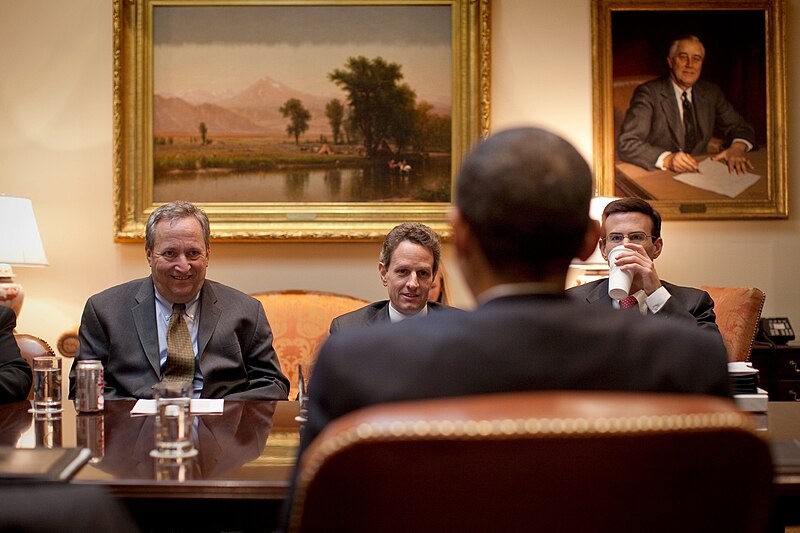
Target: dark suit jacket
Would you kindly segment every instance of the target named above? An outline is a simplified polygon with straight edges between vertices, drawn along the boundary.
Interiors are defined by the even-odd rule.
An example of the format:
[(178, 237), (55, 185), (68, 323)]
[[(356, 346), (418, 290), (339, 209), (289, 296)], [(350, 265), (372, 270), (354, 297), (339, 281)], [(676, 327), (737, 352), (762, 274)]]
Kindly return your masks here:
[[(720, 335), (715, 319), (714, 306), (713, 300), (707, 292), (694, 288), (678, 286), (662, 280), (662, 284), (667, 290), (671, 296), (665, 305), (653, 316), (671, 320), (680, 320), (694, 323), (700, 328), (715, 332)], [(608, 295), (608, 279), (604, 278), (587, 284), (571, 288), (566, 291), (567, 295), (577, 300), (590, 304), (594, 304), (611, 308), (612, 300)]]
[(21, 356), (20, 351), (13, 334), (16, 323), (16, 315), (12, 309), (0, 306), (0, 403), (14, 402), (26, 399), (30, 390), (32, 382), (32, 375), (30, 366)]
[[(277, 356), (272, 345), (272, 332), (259, 301), (234, 289), (207, 279), (201, 291), (198, 337), (198, 363), (204, 379), (201, 397), (264, 400), (285, 400), (288, 396), (289, 383), (281, 371)], [(78, 360), (96, 359), (104, 363), (105, 395), (108, 399), (152, 398), (152, 385), (160, 381), (161, 374), (157, 328), (155, 320), (155, 294), (152, 279), (148, 277), (113, 287), (91, 297), (86, 303), (79, 331), (80, 348), (70, 373), (70, 399), (75, 396), (75, 366)]]
[(654, 169), (658, 157), (665, 151), (676, 152), (682, 150), (692, 154), (702, 154), (707, 152), (707, 145), (716, 130), (720, 132), (728, 144), (735, 138), (745, 139), (755, 146), (755, 134), (753, 129), (733, 107), (717, 85), (699, 80), (692, 88), (692, 98), (699, 130), (699, 140), (694, 147), (683, 147), (683, 124), (670, 77), (666, 76), (644, 83), (635, 89), (629, 109), (621, 126), (617, 151), (617, 158), (650, 170)]
[(694, 393), (728, 396), (727, 352), (720, 337), (681, 322), (657, 321), (608, 309), (585, 306), (562, 295), (500, 297), (481, 306), (475, 312), (443, 313), (424, 320), (344, 331), (331, 336), (321, 349), (309, 386), (309, 416), (301, 436), (301, 452), (331, 420), (362, 407), (385, 402), (499, 392), (542, 390), (607, 390)]
[[(330, 334), (347, 329), (369, 325), (383, 323), (390, 323), (389, 310), (389, 300), (383, 300), (374, 302), (354, 311), (341, 315), (333, 320), (330, 327)], [(448, 311), (464, 312), (462, 310), (434, 302), (428, 302), (428, 308), (429, 316)]]

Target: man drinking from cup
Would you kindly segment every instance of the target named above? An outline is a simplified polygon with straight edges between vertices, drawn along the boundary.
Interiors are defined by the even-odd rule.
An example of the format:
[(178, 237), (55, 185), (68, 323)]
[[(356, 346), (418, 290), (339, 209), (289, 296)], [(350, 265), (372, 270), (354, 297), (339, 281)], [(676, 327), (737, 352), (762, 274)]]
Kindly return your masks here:
[(567, 295), (590, 304), (610, 305), (616, 308), (634, 307), (644, 314), (674, 319), (693, 320), (698, 327), (720, 333), (715, 321), (714, 302), (707, 292), (694, 288), (678, 286), (660, 279), (653, 262), (662, 253), (663, 243), (661, 236), (661, 215), (647, 202), (637, 198), (622, 198), (608, 204), (603, 212), (600, 250), (612, 270), (630, 274), (630, 287), (626, 294), (613, 292), (616, 286), (609, 287), (609, 277), (569, 289)]

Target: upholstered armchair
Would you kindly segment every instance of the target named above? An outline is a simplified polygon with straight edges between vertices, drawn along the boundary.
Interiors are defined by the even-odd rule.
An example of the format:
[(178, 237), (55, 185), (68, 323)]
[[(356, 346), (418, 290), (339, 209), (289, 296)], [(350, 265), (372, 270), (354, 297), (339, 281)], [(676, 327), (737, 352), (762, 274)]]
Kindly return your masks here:
[(273, 345), (280, 360), (282, 371), (290, 381), (289, 399), (295, 399), (299, 391), (298, 384), (298, 364), (302, 364), (304, 377), (309, 379), (316, 359), (317, 351), (328, 335), (331, 322), (335, 317), (366, 305), (368, 301), (350, 296), (328, 292), (297, 290), (287, 290), (251, 294), (262, 303), (273, 333)]
[(632, 393), (571, 392), (533, 392), (440, 399), (373, 406), (334, 420), (301, 456), (289, 531), (407, 532), (470, 531), (556, 531), (565, 532), (594, 531), (639, 532), (646, 531), (697, 531), (764, 532), (771, 508), (772, 467), (767, 442), (754, 431), (752, 419), (730, 400), (705, 396)]
[(749, 360), (758, 327), (759, 320), (765, 299), (765, 294), (757, 288), (733, 287), (716, 287), (704, 286), (700, 288), (708, 292), (714, 301), (714, 308), (716, 315), (716, 321), (728, 352), (729, 362), (745, 361)]

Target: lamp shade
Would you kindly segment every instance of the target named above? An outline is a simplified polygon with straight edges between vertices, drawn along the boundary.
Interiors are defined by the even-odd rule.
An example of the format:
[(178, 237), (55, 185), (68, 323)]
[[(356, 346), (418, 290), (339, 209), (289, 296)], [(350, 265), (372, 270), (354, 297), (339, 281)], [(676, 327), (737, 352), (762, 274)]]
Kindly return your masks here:
[(42, 244), (31, 201), (27, 198), (0, 196), (0, 263), (24, 266), (45, 266), (49, 264)]
[[(607, 263), (603, 258), (599, 248), (599, 243), (590, 257), (583, 261), (576, 258), (572, 260), (572, 265), (581, 267), (585, 269), (607, 268)], [(615, 197), (597, 196), (591, 199), (589, 214), (591, 219), (602, 222), (602, 215), (605, 208), (609, 203), (620, 198)]]

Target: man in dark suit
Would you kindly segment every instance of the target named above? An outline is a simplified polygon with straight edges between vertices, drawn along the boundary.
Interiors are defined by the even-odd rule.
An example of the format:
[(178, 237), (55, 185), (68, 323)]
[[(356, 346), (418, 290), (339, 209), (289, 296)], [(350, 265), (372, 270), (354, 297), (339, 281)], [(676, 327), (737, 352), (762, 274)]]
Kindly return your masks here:
[[(661, 215), (647, 202), (637, 198), (623, 198), (609, 203), (604, 210), (602, 217), (602, 236), (600, 240), (600, 250), (604, 258), (608, 261), (609, 252), (616, 247), (624, 245), (625, 251), (614, 258), (621, 270), (632, 272), (633, 278), (629, 294), (636, 299), (634, 303), (643, 314), (674, 320), (683, 320), (719, 335), (719, 330), (715, 320), (714, 303), (708, 292), (693, 288), (680, 286), (661, 280), (655, 268), (654, 261), (660, 254), (663, 248), (663, 240), (661, 236)], [(620, 303), (608, 296), (609, 280), (606, 278), (568, 289), (567, 294), (578, 301), (599, 306), (620, 308)]]
[(583, 305), (564, 296), (567, 269), (573, 257), (586, 258), (595, 250), (600, 227), (589, 219), (589, 204), (593, 189), (591, 168), (568, 142), (539, 128), (518, 128), (497, 133), (475, 147), (464, 161), (457, 182), (455, 205), (450, 217), (453, 228), (453, 244), (462, 273), (479, 306), (474, 312), (445, 313), (422, 320), (346, 331), (331, 336), (322, 347), (309, 386), (309, 419), (301, 435), (301, 453), (333, 419), (362, 407), (385, 402), (512, 391), (548, 390), (552, 389), (650, 391), (728, 395), (727, 355), (720, 337), (682, 323), (651, 321), (642, 316)]
[(636, 88), (620, 130), (617, 152), (618, 158), (649, 170), (658, 169), (679, 172), (697, 172), (698, 164), (694, 155), (708, 153), (708, 142), (717, 129), (724, 137), (726, 147), (710, 159), (726, 162), (731, 173), (745, 173), (753, 168), (746, 154), (755, 144), (755, 131), (730, 104), (718, 86), (699, 80), (705, 53), (703, 45), (696, 36), (690, 35), (676, 40), (672, 43), (667, 60), (671, 73), (667, 76), (649, 81)]
[(13, 333), (16, 325), (16, 315), (11, 308), (0, 306), (0, 403), (20, 401), (26, 399), (31, 388), (32, 378), (31, 368), (21, 355)]
[(79, 360), (100, 359), (105, 369), (105, 396), (111, 399), (152, 397), (152, 386), (163, 379), (193, 382), (194, 397), (268, 400), (287, 399), (289, 384), (282, 372), (272, 344), (272, 331), (259, 301), (230, 287), (205, 279), (209, 255), (210, 232), (208, 219), (202, 210), (187, 202), (178, 201), (161, 206), (152, 213), (147, 223), (145, 249), (152, 276), (113, 287), (91, 297), (86, 303), (79, 331), (80, 348), (70, 373), (70, 399), (75, 395), (75, 368)]
[(439, 268), (441, 251), (440, 240), (437, 234), (429, 227), (420, 223), (403, 223), (392, 229), (384, 239), (378, 269), (382, 284), (387, 287), (389, 299), (376, 302), (340, 316), (333, 320), (330, 327), (331, 334), (347, 329), (382, 323), (396, 323), (408, 318), (425, 316), (455, 309), (445, 305), (428, 301), (428, 294)]

